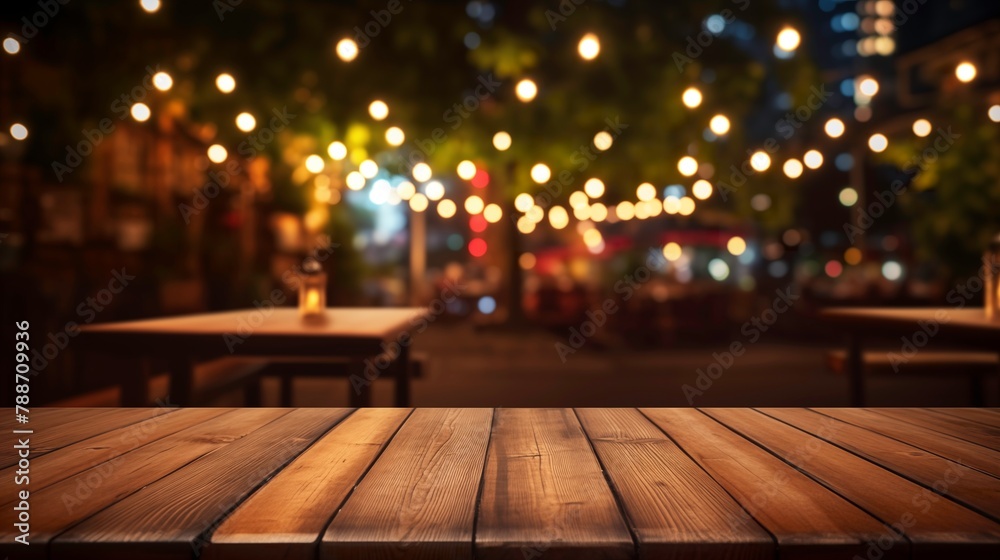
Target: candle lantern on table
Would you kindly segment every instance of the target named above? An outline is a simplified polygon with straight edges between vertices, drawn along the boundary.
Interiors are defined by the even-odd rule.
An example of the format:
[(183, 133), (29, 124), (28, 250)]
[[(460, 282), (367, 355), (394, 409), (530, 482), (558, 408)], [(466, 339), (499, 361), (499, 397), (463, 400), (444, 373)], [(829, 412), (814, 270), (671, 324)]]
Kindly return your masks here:
[(985, 311), (987, 318), (991, 319), (995, 321), (1000, 321), (1000, 233), (990, 243), (984, 255), (983, 263), (984, 269), (985, 299)]
[(313, 259), (309, 259), (304, 263), (299, 292), (299, 306), (300, 318), (306, 322), (324, 322), (326, 317), (326, 292), (327, 276), (321, 265)]

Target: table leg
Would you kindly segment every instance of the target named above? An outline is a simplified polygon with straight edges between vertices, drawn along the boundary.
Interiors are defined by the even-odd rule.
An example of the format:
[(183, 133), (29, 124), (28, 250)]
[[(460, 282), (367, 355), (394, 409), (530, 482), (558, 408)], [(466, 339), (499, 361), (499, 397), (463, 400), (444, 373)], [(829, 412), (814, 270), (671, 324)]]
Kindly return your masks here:
[(148, 402), (149, 380), (151, 376), (152, 364), (150, 358), (144, 358), (139, 361), (138, 371), (133, 375), (126, 374), (121, 381), (121, 405), (124, 407), (143, 407), (148, 406)]
[(181, 407), (186, 407), (193, 406), (192, 400), (193, 394), (194, 372), (194, 363), (193, 359), (187, 358), (171, 358), (168, 363), (170, 379), (169, 391), (170, 390), (168, 401)]
[(410, 397), (411, 367), (409, 357), (409, 346), (401, 346), (400, 352), (396, 359), (395, 400), (395, 406), (400, 407), (410, 407)]
[(863, 360), (861, 336), (855, 333), (850, 335), (847, 360), (847, 364), (850, 388), (850, 404), (854, 407), (860, 407), (864, 406), (864, 390), (863, 367)]
[(370, 380), (365, 377), (365, 365), (363, 360), (353, 361), (348, 365), (349, 393), (350, 407), (372, 407), (372, 387), (373, 380)]

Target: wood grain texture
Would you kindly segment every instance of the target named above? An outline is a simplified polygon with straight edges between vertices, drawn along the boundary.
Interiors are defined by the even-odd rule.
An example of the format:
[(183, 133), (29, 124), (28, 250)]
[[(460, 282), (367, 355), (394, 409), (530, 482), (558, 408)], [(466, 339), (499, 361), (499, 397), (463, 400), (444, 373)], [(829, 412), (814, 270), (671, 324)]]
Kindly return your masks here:
[(1000, 428), (985, 425), (936, 413), (924, 409), (910, 408), (877, 408), (876, 413), (886, 416), (911, 424), (927, 428), (952, 437), (978, 444), (996, 451), (1000, 449)]
[[(824, 417), (813, 412), (794, 409), (760, 409), (765, 413), (806, 431), (863, 457), (928, 488), (921, 500), (921, 508), (927, 501), (935, 503), (941, 499), (939, 495), (945, 495), (996, 520), (1000, 520), (1000, 487), (996, 478), (934, 454), (856, 426), (842, 422), (838, 423), (835, 430), (823, 430)], [(827, 416), (835, 419), (840, 413), (834, 412)], [(826, 413), (829, 409), (816, 409)]]
[[(162, 408), (112, 409), (107, 408), (71, 409), (62, 414), (61, 409), (39, 409), (32, 412), (29, 424), (18, 425), (17, 429), (32, 429), (35, 433), (24, 437), (30, 437), (32, 457), (36, 459), (45, 454), (91, 437), (149, 419), (153, 416), (172, 413), (178, 409)], [(4, 447), (0, 468), (4, 468), (14, 465), (17, 461), (12, 447)], [(13, 418), (13, 410), (9, 415)]]
[(996, 408), (939, 408), (935, 409), (931, 409), (931, 412), (959, 418), (969, 421), (976, 422), (996, 428), (1000, 428), (1000, 409)]
[(220, 415), (108, 461), (93, 466), (31, 495), (31, 504), (33, 511), (45, 513), (32, 518), (32, 546), (15, 548), (8, 544), (13, 540), (12, 527), (5, 513), (0, 533), (0, 554), (11, 554), (18, 558), (45, 558), (46, 545), (62, 531), (130, 495), (136, 491), (184, 467), (194, 460), (237, 440), (288, 412), (278, 409), (259, 409), (233, 410), (219, 409)]
[[(865, 558), (870, 545), (882, 539), (887, 545), (883, 558), (907, 558), (910, 544), (883, 524), (838, 495), (701, 412), (690, 409), (641, 409), (644, 413), (673, 439), (721, 485), (764, 527), (776, 538), (782, 558), (850, 558), (857, 554)], [(810, 455), (804, 463), (823, 458)]]
[(319, 539), (335, 513), (410, 413), (412, 409), (364, 409), (357, 411), (324, 436), (236, 509), (217, 529), (202, 557), (208, 560), (235, 560), (310, 559), (316, 557)]
[(320, 558), (350, 559), (471, 558), (476, 498), (482, 473), (492, 416), (491, 409), (418, 409), (411, 415), (335, 517), (323, 537), (320, 549)]
[(866, 429), (973, 468), (1000, 478), (1000, 453), (966, 441), (942, 436), (939, 432), (877, 414), (873, 409), (816, 408), (817, 412)]
[(348, 414), (350, 409), (296, 409), (279, 417), (239, 440), (195, 461), (96, 514), (58, 537), (52, 543), (52, 555), (87, 559), (130, 560), (135, 558), (166, 559), (189, 558), (207, 545), (204, 535), (212, 533), (220, 520), (270, 476), (278, 471)]
[(605, 559), (630, 558), (634, 551), (634, 543), (596, 457), (573, 411), (569, 409), (497, 409), (483, 481), (483, 489), (475, 543), (476, 557), (486, 560), (531, 558), (540, 555), (547, 559)]
[[(32, 460), (31, 490), (36, 492), (54, 483), (73, 476), (94, 465), (100, 464), (147, 444), (227, 412), (227, 409), (185, 409), (167, 414), (154, 414), (154, 410), (149, 411), (145, 419), (136, 423), (104, 433), (61, 448)], [(14, 474), (15, 466), (0, 471), (0, 501), (15, 495)]]
[(627, 515), (627, 519), (637, 539), (640, 558), (661, 559), (769, 559), (775, 556), (774, 542), (717, 483), (636, 409), (577, 409), (577, 414)]
[[(995, 559), (1000, 556), (1000, 525), (948, 499), (937, 500), (931, 507), (919, 506), (928, 489), (900, 477), (856, 455), (771, 417), (749, 409), (707, 409), (706, 413), (748, 439), (767, 449), (794, 466), (799, 466), (811, 477), (907, 536), (912, 544), (913, 558), (937, 559), (947, 551), (965, 558)], [(838, 429), (838, 422), (829, 418), (823, 429), (832, 432)], [(809, 460), (808, 454), (819, 455), (823, 460)]]

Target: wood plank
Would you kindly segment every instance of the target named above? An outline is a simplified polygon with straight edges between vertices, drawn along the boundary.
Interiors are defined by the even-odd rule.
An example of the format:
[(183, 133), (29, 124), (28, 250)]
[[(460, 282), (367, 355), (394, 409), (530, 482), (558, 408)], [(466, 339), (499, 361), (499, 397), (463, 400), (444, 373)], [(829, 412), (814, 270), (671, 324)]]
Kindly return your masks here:
[(288, 412), (280, 409), (220, 409), (220, 415), (134, 450), (109, 461), (99, 464), (41, 490), (30, 492), (32, 512), (44, 512), (31, 518), (31, 546), (7, 545), (14, 539), (12, 510), (4, 507), (3, 522), (0, 529), (0, 554), (11, 554), (19, 558), (46, 558), (47, 544), (61, 532), (142, 488), (180, 469), (192, 461), (242, 438), (253, 431)]
[[(843, 498), (701, 412), (689, 409), (642, 409), (643, 413), (653, 421), (721, 485), (764, 527), (777, 539), (780, 558), (850, 558), (855, 555), (865, 558), (871, 545), (881, 539), (887, 550), (881, 558), (904, 558), (909, 556), (909, 543), (882, 523)], [(811, 460), (823, 460), (812, 456)]]
[(965, 420), (937, 414), (927, 410), (912, 408), (881, 408), (872, 410), (879, 414), (914, 425), (921, 426), (946, 435), (980, 445), (996, 451), (1000, 449), (1000, 429)]
[[(819, 482), (907, 536), (911, 542), (913, 558), (937, 559), (947, 554), (959, 555), (963, 558), (994, 559), (1000, 557), (1000, 525), (948, 499), (941, 499), (926, 507), (920, 505), (926, 494), (927, 489), (880, 467), (865, 459), (762, 413), (748, 409), (710, 409), (703, 411), (743, 436), (772, 452)], [(842, 424), (828, 417), (822, 429), (834, 432)], [(822, 460), (810, 460), (812, 456)]]
[(817, 412), (886, 436), (910, 445), (1000, 478), (1000, 453), (966, 441), (945, 437), (937, 432), (880, 415), (871, 410), (860, 409), (816, 408)]
[(280, 472), (274, 478), (237, 508), (216, 530), (202, 557), (208, 560), (233, 560), (307, 559), (316, 558), (319, 538), (332, 517), (411, 412), (411, 409), (363, 409), (356, 412), (338, 425)]
[(602, 473), (601, 467), (573, 411), (569, 409), (498, 409), (484, 474), (482, 498), (475, 539), (476, 557), (486, 560), (528, 558), (542, 556), (547, 559), (623, 559), (633, 557), (634, 544), (612, 492)]
[(323, 537), (320, 549), (320, 558), (350, 559), (471, 558), (476, 499), (484, 464), (491, 423), (491, 409), (418, 409), (411, 415), (333, 520)]
[(716, 482), (659, 429), (635, 409), (577, 409), (577, 414), (626, 513), (628, 521), (637, 540), (640, 556), (667, 560), (687, 558), (716, 559), (770, 559), (775, 557), (774, 541)]
[(996, 478), (934, 454), (892, 439), (855, 425), (839, 422), (834, 430), (825, 429), (826, 423), (823, 416), (810, 410), (770, 409), (760, 409), (767, 414), (806, 431), (863, 457), (928, 488), (921, 501), (935, 503), (941, 500), (940, 495), (945, 495), (995, 520), (1000, 520), (1000, 485)]
[(980, 423), (989, 426), (996, 428), (1000, 428), (1000, 409), (996, 408), (936, 408), (930, 410), (935, 413), (942, 414)]
[[(169, 414), (178, 409), (160, 407), (153, 409), (148, 408), (138, 409), (112, 409), (106, 408), (84, 409), (74, 409), (63, 414), (52, 408), (53, 413), (38, 414), (43, 410), (32, 412), (29, 424), (16, 429), (25, 428), (35, 430), (30, 436), (32, 458), (36, 459), (42, 455), (100, 434), (146, 420), (154, 415)], [(15, 452), (11, 447), (5, 447), (0, 462), (0, 468), (6, 468), (17, 463)]]
[[(90, 467), (107, 461), (142, 446), (227, 412), (227, 409), (184, 409), (168, 414), (159, 414), (150, 409), (145, 420), (95, 436), (32, 459), (31, 488), (34, 492), (77, 474)], [(14, 473), (18, 467), (13, 466), (0, 471), (0, 502), (15, 495)]]
[(195, 461), (111, 506), (57, 537), (50, 546), (53, 556), (87, 559), (189, 559), (208, 543), (204, 536), (210, 534), (220, 520), (274, 473), (282, 468), (348, 414), (350, 409), (297, 409), (283, 415), (239, 440)]

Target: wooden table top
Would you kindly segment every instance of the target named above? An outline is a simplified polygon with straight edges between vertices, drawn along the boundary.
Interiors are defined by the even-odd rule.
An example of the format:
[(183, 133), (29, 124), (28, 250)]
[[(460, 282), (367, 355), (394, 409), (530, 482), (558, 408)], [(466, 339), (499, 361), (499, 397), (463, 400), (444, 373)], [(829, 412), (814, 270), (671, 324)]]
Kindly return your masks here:
[(259, 347), (262, 352), (281, 350), (281, 345), (296, 344), (288, 350), (295, 353), (318, 347), (325, 349), (352, 346), (372, 347), (383, 341), (390, 340), (405, 332), (423, 330), (426, 326), (422, 318), (427, 314), (428, 309), (416, 307), (392, 308), (327, 308), (327, 321), (319, 324), (305, 323), (300, 319), (297, 308), (275, 307), (263, 310), (254, 308), (232, 311), (88, 325), (80, 327), (90, 346), (101, 349), (105, 348), (173, 351), (178, 348), (199, 350), (236, 348), (243, 350), (251, 346)]
[(908, 328), (917, 326), (917, 321), (934, 322), (953, 330), (1000, 336), (1000, 321), (987, 319), (983, 307), (967, 308), (888, 308), (866, 307), (825, 308), (820, 313), (821, 317), (830, 321), (852, 326), (877, 328), (887, 326)]
[(2, 448), (2, 553), (18, 558), (168, 559), (377, 558), (591, 559), (662, 558), (1000, 558), (1000, 409), (186, 409), (32, 409), (29, 425), (15, 425), (9, 408), (0, 423), (4, 429), (31, 428), (30, 545), (13, 544), (16, 459), (11, 444)]

